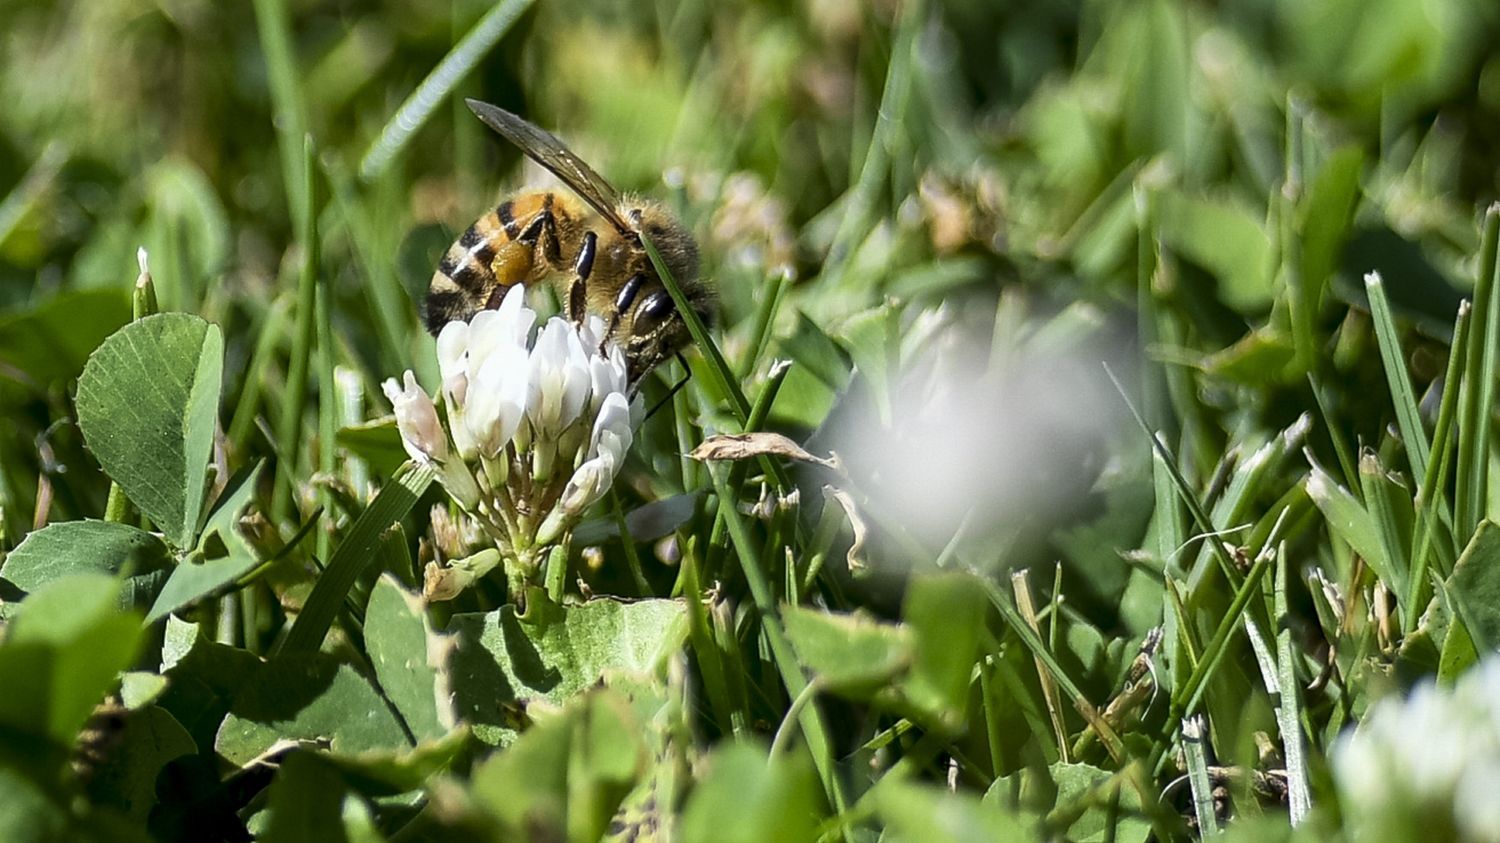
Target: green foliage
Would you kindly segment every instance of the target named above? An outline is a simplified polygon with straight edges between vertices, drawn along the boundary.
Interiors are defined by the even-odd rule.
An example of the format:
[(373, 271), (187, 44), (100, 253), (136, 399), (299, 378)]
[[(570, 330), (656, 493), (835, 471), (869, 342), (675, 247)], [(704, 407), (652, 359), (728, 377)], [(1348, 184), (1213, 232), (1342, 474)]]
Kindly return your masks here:
[[(1019, 5), (967, 0), (861, 4), (594, 4), (564, 0), (367, 5), (363, 3), (11, 4), (0, 74), (0, 585), (0, 840), (1116, 840), (1351, 838), (1337, 745), (1373, 705), (1430, 678), (1449, 688), (1500, 650), (1494, 409), (1500, 366), (1500, 221), (1498, 177), (1500, 15), (1479, 0), (1167, 0)], [(614, 487), (549, 560), (545, 588), (506, 604), (505, 561), (431, 479), (445, 467), (411, 463), (378, 384), (408, 368), (435, 395), (441, 374), (417, 307), (444, 250), (473, 220), (539, 174), (471, 117), (464, 97), (496, 102), (554, 131), (622, 190), (664, 201), (695, 235), (718, 298), (706, 323), (684, 308), (680, 279), (665, 280), (695, 342), (637, 384), (645, 418)], [(785, 435), (826, 463), (764, 455), (726, 465), (686, 457), (707, 437), (756, 430)], [(477, 556), (494, 571), (451, 600), (430, 603), (418, 586)], [(132, 290), (138, 246), (150, 253), (150, 285)]]
[(163, 313), (132, 323), (105, 340), (91, 356), (78, 381), (77, 406), (80, 429), (103, 468), (147, 518), (178, 548), (192, 548), (201, 524), (211, 447), (217, 420), (224, 343), (218, 327), (192, 315)]

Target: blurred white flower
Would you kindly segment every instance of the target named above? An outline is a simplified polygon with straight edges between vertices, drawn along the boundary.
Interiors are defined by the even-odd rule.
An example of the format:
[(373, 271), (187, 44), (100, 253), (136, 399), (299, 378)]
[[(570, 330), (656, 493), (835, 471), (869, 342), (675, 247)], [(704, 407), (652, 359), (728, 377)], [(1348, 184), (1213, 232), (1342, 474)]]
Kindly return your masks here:
[[(443, 462), (447, 455), (447, 436), (451, 435), (459, 458), (442, 465), (439, 478), (454, 498), (487, 533), (504, 556), (510, 582), (531, 580), (547, 546), (565, 537), (585, 511), (606, 493), (625, 461), (640, 414), (640, 401), (632, 399), (624, 354), (614, 343), (605, 341), (606, 325), (599, 317), (589, 317), (582, 326), (554, 317), (534, 332), (537, 314), (524, 305), (524, 291), (519, 285), (508, 292), (499, 307), (445, 326), (436, 340), (443, 400), (447, 408), (446, 433), (431, 402), (408, 371), (405, 391), (389, 380), (385, 389), (396, 408), (404, 443), (414, 459)], [(447, 594), (456, 581), (439, 576), (437, 593)]]
[(917, 315), (900, 349), (888, 352), (901, 365), (873, 356), (855, 361), (867, 369), (828, 420), (826, 437), (805, 443), (810, 451), (836, 451), (864, 496), (877, 510), (898, 516), (905, 530), (939, 548), (961, 531), (960, 551), (973, 558), (990, 555), (997, 541), (1021, 545), (1029, 533), (1047, 534), (1083, 505), (1100, 474), (1108, 440), (1124, 427), (1123, 406), (1099, 362), (1130, 359), (1102, 318), (1076, 307), (1044, 323), (1027, 324), (1021, 338), (1001, 337), (996, 341), (1016, 344), (992, 352), (989, 336), (965, 322), (966, 314), (947, 307)]
[(383, 390), (393, 406), (403, 446), (411, 458), (420, 463), (442, 462), (448, 456), (448, 444), (447, 437), (438, 419), (433, 401), (417, 383), (411, 369), (404, 372), (404, 388), (393, 378), (383, 382)]
[(1494, 798), (1500, 790), (1500, 656), (1490, 656), (1445, 690), (1428, 683), (1416, 687), (1405, 700), (1391, 696), (1373, 704), (1358, 727), (1340, 737), (1331, 755), (1344, 815), (1354, 839), (1382, 841), (1417, 839), (1456, 839), (1466, 841), (1500, 841), (1500, 801)]

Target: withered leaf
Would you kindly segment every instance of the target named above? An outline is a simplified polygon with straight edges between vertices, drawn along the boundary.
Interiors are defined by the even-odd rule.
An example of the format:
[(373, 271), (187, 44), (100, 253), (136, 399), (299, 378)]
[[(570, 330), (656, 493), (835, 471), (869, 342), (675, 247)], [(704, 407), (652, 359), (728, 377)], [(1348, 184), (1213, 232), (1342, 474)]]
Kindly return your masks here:
[(702, 461), (741, 460), (765, 455), (783, 457), (816, 464), (835, 471), (843, 471), (836, 454), (824, 459), (812, 454), (784, 435), (772, 432), (754, 432), (748, 433), (715, 435), (706, 439), (688, 455), (694, 459)]

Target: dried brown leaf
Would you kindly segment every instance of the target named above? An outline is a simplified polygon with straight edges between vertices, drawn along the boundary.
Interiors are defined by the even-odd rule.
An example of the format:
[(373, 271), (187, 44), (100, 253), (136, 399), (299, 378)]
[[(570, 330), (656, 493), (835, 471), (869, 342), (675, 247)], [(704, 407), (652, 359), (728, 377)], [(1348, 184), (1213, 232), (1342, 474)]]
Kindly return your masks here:
[(867, 530), (865, 522), (858, 513), (853, 498), (845, 491), (832, 486), (823, 486), (825, 498), (836, 501), (844, 510), (852, 528), (853, 540), (846, 556), (847, 562), (851, 571), (862, 570), (865, 566), (863, 553)]
[(791, 439), (779, 433), (767, 432), (747, 433), (714, 435), (705, 440), (688, 455), (694, 459), (702, 461), (742, 460), (763, 456), (778, 456), (819, 465), (835, 471), (843, 471), (836, 455), (824, 458), (811, 454)]

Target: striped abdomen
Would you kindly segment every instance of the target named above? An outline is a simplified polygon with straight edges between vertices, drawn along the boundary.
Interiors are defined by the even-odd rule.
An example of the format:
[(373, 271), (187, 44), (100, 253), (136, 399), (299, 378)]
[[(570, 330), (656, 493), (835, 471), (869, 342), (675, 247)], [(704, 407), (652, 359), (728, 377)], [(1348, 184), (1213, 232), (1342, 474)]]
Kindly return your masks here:
[(424, 309), (426, 326), (435, 335), (450, 321), (470, 319), (477, 311), (498, 306), (506, 290), (518, 283), (529, 284), (562, 267), (566, 258), (564, 244), (574, 245), (581, 212), (576, 202), (550, 190), (520, 194), (480, 217), (448, 248), (430, 282)]

